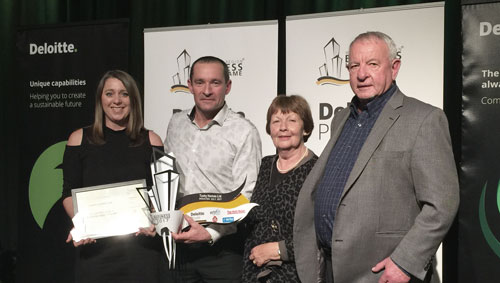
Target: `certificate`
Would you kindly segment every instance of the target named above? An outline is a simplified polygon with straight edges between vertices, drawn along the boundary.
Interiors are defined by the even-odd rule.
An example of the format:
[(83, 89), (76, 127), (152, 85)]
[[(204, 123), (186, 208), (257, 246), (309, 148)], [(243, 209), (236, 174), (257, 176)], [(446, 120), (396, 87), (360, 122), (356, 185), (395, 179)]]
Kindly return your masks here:
[(74, 240), (77, 241), (81, 239), (90, 238), (96, 239), (105, 237), (121, 235), (137, 232), (140, 227), (149, 227), (150, 225), (148, 208), (142, 197), (137, 188), (142, 188), (146, 186), (146, 181), (143, 179), (139, 180), (74, 189), (72, 191), (72, 196), (75, 215), (73, 222), (75, 227), (73, 235)]

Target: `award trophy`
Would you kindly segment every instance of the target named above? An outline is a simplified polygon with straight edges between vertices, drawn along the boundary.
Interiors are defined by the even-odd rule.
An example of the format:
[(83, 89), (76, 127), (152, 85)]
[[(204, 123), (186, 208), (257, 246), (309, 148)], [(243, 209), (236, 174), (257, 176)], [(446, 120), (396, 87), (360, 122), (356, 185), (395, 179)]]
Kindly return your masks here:
[[(253, 207), (258, 205), (254, 203), (250, 203), (248, 199), (240, 193), (246, 184), (246, 178), (240, 186), (235, 190), (228, 193), (202, 193), (187, 195), (177, 201), (177, 194), (179, 182), (179, 175), (175, 170), (175, 158), (172, 153), (167, 154), (153, 147), (153, 159), (151, 167), (153, 186), (144, 188), (136, 188), (142, 196), (143, 190), (147, 190), (147, 195), (149, 199), (143, 198), (150, 210), (150, 221), (155, 225), (157, 233), (162, 237), (165, 251), (169, 264), (169, 268), (175, 268), (176, 248), (176, 243), (172, 236), (172, 233), (178, 233), (180, 229), (188, 226), (188, 224), (184, 219), (184, 214), (189, 215), (194, 220), (203, 225), (210, 224), (228, 224), (237, 222), (244, 218)], [(180, 210), (175, 210), (177, 204)]]
[[(147, 189), (147, 194), (149, 201), (145, 200), (151, 210), (150, 217), (151, 222), (155, 225), (157, 233), (162, 237), (164, 247), (169, 264), (169, 268), (175, 268), (175, 262), (176, 244), (172, 237), (172, 232), (178, 232), (183, 220), (183, 212), (179, 210), (175, 210), (179, 178), (179, 174), (174, 169), (175, 157), (171, 154), (167, 154), (153, 147), (152, 162), (151, 167), (153, 186)], [(145, 188), (140, 188), (137, 190), (144, 190)]]

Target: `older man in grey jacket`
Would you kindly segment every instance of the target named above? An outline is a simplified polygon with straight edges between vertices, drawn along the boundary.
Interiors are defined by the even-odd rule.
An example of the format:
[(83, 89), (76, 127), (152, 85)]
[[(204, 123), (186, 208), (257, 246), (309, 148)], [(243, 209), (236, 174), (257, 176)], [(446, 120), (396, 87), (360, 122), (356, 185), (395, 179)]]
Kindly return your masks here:
[(429, 282), (438, 280), (433, 273), (433, 259), (436, 251), (450, 227), (457, 212), (459, 200), (458, 181), (451, 145), (447, 120), (442, 110), (405, 95), (400, 91), (395, 82), (401, 62), (397, 57), (395, 44), (389, 36), (380, 32), (368, 32), (360, 35), (350, 45), (348, 66), (351, 87), (355, 95), (348, 107), (336, 114), (332, 122), (332, 136), (315, 166), (305, 182), (297, 203), (294, 228), (294, 245), (297, 269), (303, 283), (322, 281), (340, 283), (367, 282), (408, 282), (412, 279)]

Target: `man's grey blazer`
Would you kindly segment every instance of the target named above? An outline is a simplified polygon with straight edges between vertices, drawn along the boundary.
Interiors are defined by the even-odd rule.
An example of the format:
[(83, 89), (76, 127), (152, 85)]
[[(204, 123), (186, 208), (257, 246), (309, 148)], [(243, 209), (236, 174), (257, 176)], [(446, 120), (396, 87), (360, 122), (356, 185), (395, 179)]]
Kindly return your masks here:
[[(382, 111), (360, 152), (345, 186), (337, 209), (332, 238), (332, 264), (335, 283), (377, 282), (382, 273), (372, 273), (371, 268), (388, 256), (412, 275), (422, 280), (433, 266), (432, 262), (435, 252), (449, 229), (457, 212), (459, 200), (458, 181), (451, 145), (447, 120), (442, 110), (404, 95), (398, 88)], [(331, 138), (305, 182), (299, 196), (295, 213), (294, 230), (294, 240), (295, 260), (300, 278), (303, 283), (317, 282), (320, 262), (314, 224), (314, 204), (315, 190), (321, 179), (331, 151), (349, 115), (349, 106), (336, 114), (332, 121), (331, 130)]]

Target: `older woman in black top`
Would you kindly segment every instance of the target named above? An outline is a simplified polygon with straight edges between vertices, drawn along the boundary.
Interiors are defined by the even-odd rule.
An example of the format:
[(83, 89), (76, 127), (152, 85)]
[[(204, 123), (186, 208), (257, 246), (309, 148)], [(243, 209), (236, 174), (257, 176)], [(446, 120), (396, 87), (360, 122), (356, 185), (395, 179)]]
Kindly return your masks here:
[[(151, 186), (150, 160), (153, 146), (163, 150), (162, 142), (159, 136), (143, 127), (140, 93), (133, 78), (123, 71), (116, 70), (107, 72), (101, 79), (98, 85), (95, 103), (95, 116), (93, 125), (74, 131), (69, 137), (63, 161), (63, 204), (69, 217), (74, 217), (71, 189), (141, 179), (146, 179)], [(141, 235), (137, 234), (105, 238), (97, 240), (87, 239), (72, 243), (77, 247), (76, 282), (160, 282), (161, 243), (154, 238)], [(152, 229), (141, 234), (154, 235)], [(72, 241), (70, 233), (67, 242)]]
[(270, 135), (277, 150), (277, 155), (267, 156), (263, 158), (255, 188), (251, 200), (260, 205), (252, 210), (246, 220), (250, 231), (245, 243), (245, 252), (242, 282), (300, 282), (295, 268), (292, 234), (295, 206), (303, 182), (317, 160), (317, 156), (304, 145), (310, 135), (314, 126), (311, 113), (308, 103), (301, 96), (279, 96), (274, 99), (267, 112), (266, 132)]

